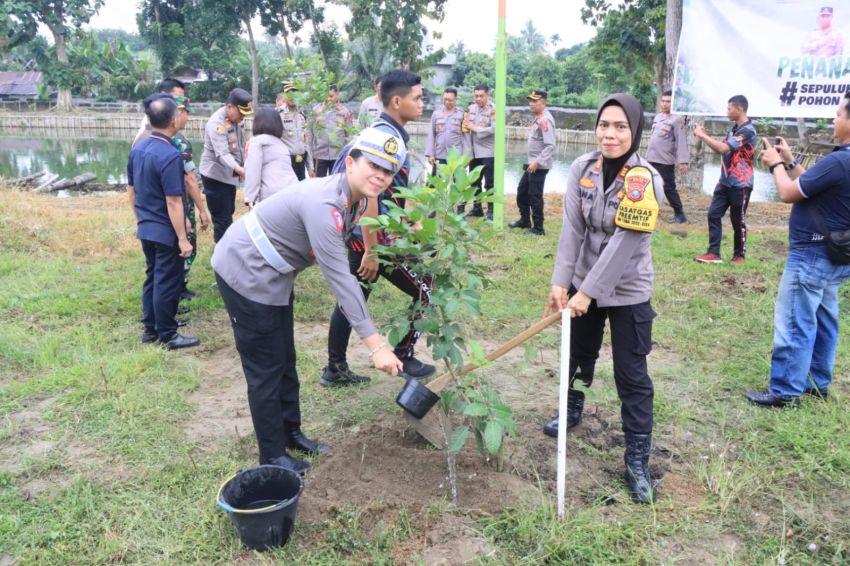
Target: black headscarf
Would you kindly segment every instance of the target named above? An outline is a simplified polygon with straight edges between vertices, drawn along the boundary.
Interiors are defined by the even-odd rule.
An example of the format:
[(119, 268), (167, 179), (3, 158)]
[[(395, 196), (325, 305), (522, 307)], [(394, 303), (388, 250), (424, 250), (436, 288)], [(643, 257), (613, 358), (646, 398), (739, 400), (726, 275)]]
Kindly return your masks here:
[(640, 102), (633, 96), (623, 93), (614, 93), (605, 98), (598, 109), (596, 123), (598, 125), (599, 118), (602, 112), (607, 106), (616, 105), (624, 110), (631, 130), (632, 138), (632, 145), (624, 155), (616, 159), (603, 159), (603, 186), (607, 189), (613, 182), (628, 160), (639, 149), (644, 123), (644, 114)]

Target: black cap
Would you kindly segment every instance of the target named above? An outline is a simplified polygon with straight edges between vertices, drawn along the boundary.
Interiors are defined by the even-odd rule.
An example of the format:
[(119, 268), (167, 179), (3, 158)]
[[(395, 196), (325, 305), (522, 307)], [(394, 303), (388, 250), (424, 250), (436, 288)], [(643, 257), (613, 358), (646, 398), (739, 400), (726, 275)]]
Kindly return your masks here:
[(152, 102), (162, 99), (168, 99), (175, 100), (171, 94), (160, 92), (149, 95), (149, 96), (144, 99), (143, 104), (146, 111)]
[(227, 103), (236, 106), (239, 111), (243, 116), (247, 116), (253, 114), (253, 109), (252, 104), (253, 98), (250, 93), (240, 88), (234, 88), (229, 94), (227, 101)]
[(535, 101), (542, 99), (547, 99), (549, 94), (545, 91), (534, 89), (529, 94), (526, 100)]
[(293, 84), (287, 82), (283, 82), (282, 85), (282, 92), (286, 93), (291, 92), (297, 92), (298, 88)]

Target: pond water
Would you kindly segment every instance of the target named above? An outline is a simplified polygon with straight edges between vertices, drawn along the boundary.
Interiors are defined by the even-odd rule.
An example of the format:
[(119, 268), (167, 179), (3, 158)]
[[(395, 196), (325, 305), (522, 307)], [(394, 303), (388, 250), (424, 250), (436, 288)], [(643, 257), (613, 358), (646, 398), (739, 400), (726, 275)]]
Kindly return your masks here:
[[(98, 138), (90, 139), (42, 139), (18, 137), (0, 137), (0, 177), (9, 178), (21, 177), (42, 171), (61, 177), (71, 177), (89, 171), (96, 174), (100, 183), (126, 183), (126, 161), (129, 148), (129, 141)], [(566, 184), (570, 165), (575, 158), (588, 150), (582, 146), (559, 146), (554, 165), (546, 179), (545, 192), (562, 193)], [(508, 142), (505, 175), (505, 193), (514, 194), (522, 173), (522, 166), (525, 160), (525, 142)], [(756, 172), (755, 188), (752, 201), (774, 201), (777, 197), (772, 177), (766, 169), (759, 167)], [(720, 173), (720, 157), (712, 154), (705, 164), (703, 192), (712, 194)], [(193, 139), (196, 148), (195, 161), (199, 160), (201, 143)], [(424, 139), (414, 138), (414, 147), (424, 147)]]

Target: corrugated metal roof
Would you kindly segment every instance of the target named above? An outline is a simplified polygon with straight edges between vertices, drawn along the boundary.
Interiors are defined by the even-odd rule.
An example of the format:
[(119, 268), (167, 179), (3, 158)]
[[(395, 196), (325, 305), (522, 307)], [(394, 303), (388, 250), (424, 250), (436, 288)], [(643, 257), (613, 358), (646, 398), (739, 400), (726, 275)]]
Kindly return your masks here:
[(34, 96), (38, 94), (37, 85), (43, 81), (43, 74), (37, 71), (21, 72), (10, 72), (0, 72), (0, 96)]

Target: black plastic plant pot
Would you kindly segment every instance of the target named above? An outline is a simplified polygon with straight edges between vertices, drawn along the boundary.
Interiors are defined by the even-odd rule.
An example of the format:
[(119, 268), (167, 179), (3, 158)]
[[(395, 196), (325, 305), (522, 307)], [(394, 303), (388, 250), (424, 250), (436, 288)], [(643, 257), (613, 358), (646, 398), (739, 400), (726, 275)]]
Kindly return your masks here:
[(237, 472), (232, 478), (223, 483), (218, 493), (216, 505), (227, 512), (243, 544), (252, 549), (262, 551), (285, 545), (290, 537), (294, 524), (299, 500), (303, 487), (303, 480), (297, 473), (279, 466), (261, 465)]
[(441, 397), (435, 393), (423, 384), (414, 379), (408, 379), (396, 399), (397, 404), (406, 411), (418, 419), (420, 419), (427, 414)]

